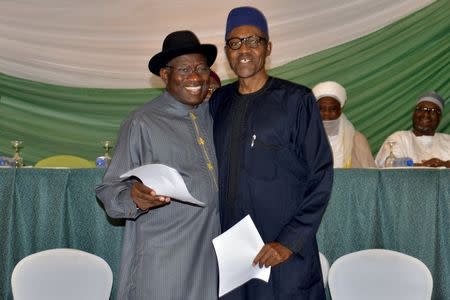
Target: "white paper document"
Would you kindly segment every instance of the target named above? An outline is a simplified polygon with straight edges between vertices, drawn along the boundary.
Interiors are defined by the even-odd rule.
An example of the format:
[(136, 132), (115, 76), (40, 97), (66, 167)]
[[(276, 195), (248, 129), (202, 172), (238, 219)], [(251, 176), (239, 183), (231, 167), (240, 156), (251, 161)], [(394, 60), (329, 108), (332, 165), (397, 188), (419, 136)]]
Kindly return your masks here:
[(157, 195), (167, 196), (175, 200), (195, 204), (203, 207), (206, 204), (194, 198), (189, 192), (182, 177), (177, 170), (162, 164), (148, 164), (143, 166), (133, 169), (121, 175), (120, 178), (125, 178), (133, 176), (138, 177), (142, 182), (142, 183), (151, 188), (155, 191)]
[(217, 237), (212, 240), (215, 249), (219, 268), (219, 298), (253, 278), (257, 278), (262, 280), (268, 282), (270, 276), (271, 268), (259, 268), (259, 265), (252, 267), (252, 262), (264, 245), (264, 243), (259, 233), (250, 216), (248, 215), (232, 227)]

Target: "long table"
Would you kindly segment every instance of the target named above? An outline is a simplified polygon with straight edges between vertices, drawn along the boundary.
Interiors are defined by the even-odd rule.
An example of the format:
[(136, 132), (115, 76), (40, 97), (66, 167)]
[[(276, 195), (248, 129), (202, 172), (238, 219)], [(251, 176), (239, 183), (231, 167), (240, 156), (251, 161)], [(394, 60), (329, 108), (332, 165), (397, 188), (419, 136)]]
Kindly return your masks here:
[[(450, 170), (410, 169), (397, 169), (389, 170), (365, 169), (339, 170), (335, 171), (332, 196), (318, 233), (319, 248), (332, 264), (338, 257), (351, 252), (371, 248), (384, 248), (403, 252), (422, 260), (431, 271), (434, 283), (433, 300), (450, 299)], [(100, 202), (96, 198), (93, 187), (101, 181), (104, 171), (100, 169), (0, 169), (0, 251), (1, 255), (0, 274), (0, 300), (12, 299), (10, 277), (15, 264), (27, 255), (47, 249), (63, 247), (76, 248), (96, 254), (108, 261), (117, 279), (124, 222), (108, 218)], [(111, 299), (115, 299), (116, 282), (115, 280)]]

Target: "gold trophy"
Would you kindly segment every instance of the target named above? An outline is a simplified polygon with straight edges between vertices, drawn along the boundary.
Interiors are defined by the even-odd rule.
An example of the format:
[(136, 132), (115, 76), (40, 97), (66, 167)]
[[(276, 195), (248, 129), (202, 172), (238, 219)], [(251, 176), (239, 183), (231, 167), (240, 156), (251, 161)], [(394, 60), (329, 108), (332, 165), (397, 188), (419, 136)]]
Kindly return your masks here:
[(397, 143), (393, 141), (388, 141), (387, 143), (389, 147), (390, 151), (389, 155), (386, 158), (384, 163), (384, 167), (392, 167), (394, 166), (394, 162), (396, 158), (396, 157), (393, 152), (394, 145)]
[(23, 145), (23, 141), (17, 140), (12, 140), (11, 143), (14, 150), (14, 154), (13, 158), (12, 167), (18, 168), (23, 166), (23, 159), (20, 155), (20, 149), (23, 148), (22, 143)]

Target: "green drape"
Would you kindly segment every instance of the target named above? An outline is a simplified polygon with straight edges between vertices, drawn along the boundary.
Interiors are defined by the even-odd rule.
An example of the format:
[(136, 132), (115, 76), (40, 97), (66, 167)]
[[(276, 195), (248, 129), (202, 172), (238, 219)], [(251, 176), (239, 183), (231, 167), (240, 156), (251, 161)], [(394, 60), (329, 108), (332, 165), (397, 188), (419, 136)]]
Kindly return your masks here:
[[(395, 131), (411, 128), (411, 115), (417, 97), (425, 91), (434, 90), (441, 94), (450, 105), (450, 0), (440, 0), (401, 20), (367, 36), (295, 61), (269, 71), (272, 75), (302, 83), (311, 87), (321, 81), (336, 80), (346, 87), (349, 96), (344, 111), (355, 127), (366, 135), (374, 154), (388, 135)], [(57, 154), (75, 154), (91, 160), (102, 154), (101, 140), (108, 139), (114, 140), (121, 122), (130, 111), (160, 94), (162, 89), (93, 89), (56, 86), (11, 77), (0, 73), (0, 155), (12, 156), (10, 140), (19, 139), (24, 141), (23, 156), (26, 164), (33, 164), (40, 159)], [(450, 134), (450, 114), (445, 113), (438, 130)]]
[[(437, 91), (450, 105), (450, 1), (437, 1), (431, 5), (399, 21), (371, 34), (340, 46), (303, 58), (282, 67), (274, 69), (271, 74), (311, 86), (326, 80), (332, 80), (340, 83), (347, 89), (348, 99), (343, 111), (358, 130), (367, 136), (373, 152), (375, 154), (387, 136), (398, 130), (406, 130), (412, 127), (411, 117), (418, 97), (425, 92), (432, 90)], [(450, 134), (450, 107), (446, 108), (438, 130)]]
[(80, 156), (93, 161), (98, 156), (103, 155), (103, 149), (100, 142), (106, 139), (115, 140), (118, 129), (122, 121), (131, 110), (155, 97), (161, 93), (161, 89), (144, 89), (116, 90), (73, 88), (56, 86), (19, 79), (0, 74), (0, 154), (12, 156), (12, 148), (9, 140), (18, 139), (24, 141), (22, 155), (26, 164), (33, 164), (37, 161), (50, 155), (63, 154), (71, 154)]
[[(426, 169), (400, 169), (390, 170), (368, 169), (336, 169), (332, 194), (317, 235), (320, 251), (325, 254), (331, 264), (342, 255), (367, 248), (382, 248), (400, 251), (424, 261), (433, 276), (433, 300), (450, 300), (450, 200), (450, 170)], [(123, 228), (123, 221), (108, 219), (94, 192), (94, 187), (100, 182), (105, 170), (99, 169), (46, 169), (32, 168), (12, 169), (0, 168), (0, 211), (4, 213), (0, 221), (0, 300), (11, 300), (10, 277), (14, 267), (20, 259), (32, 253), (52, 248), (69, 247), (83, 250), (99, 255), (109, 263), (114, 273), (113, 296), (117, 287)]]
[(336, 169), (334, 179), (332, 195), (317, 235), (320, 251), (325, 254), (331, 263), (341, 256), (351, 252), (372, 248), (389, 249), (402, 252), (417, 258), (423, 262), (429, 269), (433, 278), (433, 292), (432, 299), (439, 300), (450, 299), (450, 225), (449, 221), (450, 205), (450, 170), (404, 169), (387, 170), (365, 169)]
[[(12, 300), (10, 281), (12, 271), (16, 263), (26, 255), (48, 249), (57, 248), (74, 248), (93, 253), (105, 259), (111, 267), (114, 274), (118, 273), (124, 221), (108, 218), (100, 202), (96, 199), (94, 189), (95, 185), (100, 183), (104, 170), (100, 169), (53, 169), (26, 168), (22, 169), (0, 169), (0, 210), (4, 214), (0, 221), (0, 300)], [(114, 290), (117, 282), (117, 274), (114, 279)]]

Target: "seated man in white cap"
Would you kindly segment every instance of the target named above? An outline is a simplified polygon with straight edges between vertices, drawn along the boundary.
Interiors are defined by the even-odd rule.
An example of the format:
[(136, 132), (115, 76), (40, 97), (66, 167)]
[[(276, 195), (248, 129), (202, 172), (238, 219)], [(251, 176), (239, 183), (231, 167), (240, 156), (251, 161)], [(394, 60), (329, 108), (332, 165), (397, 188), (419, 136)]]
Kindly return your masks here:
[(368, 142), (365, 136), (354, 128), (352, 124), (341, 111), (347, 98), (346, 92), (345, 88), (338, 83), (333, 81), (328, 81), (317, 84), (312, 90), (318, 102), (320, 112), (327, 135), (332, 149), (334, 161), (334, 168), (364, 168), (375, 167), (373, 156)]
[(444, 110), (444, 101), (436, 92), (428, 92), (421, 96), (417, 101), (415, 109), (412, 116), (413, 126), (412, 130), (408, 131), (399, 131), (394, 133), (388, 137), (381, 147), (376, 157), (376, 165), (383, 168), (386, 157), (390, 154), (390, 148), (387, 142), (393, 142), (393, 154), (397, 157), (408, 157), (412, 159), (415, 166), (438, 167), (443, 167), (450, 168), (450, 135), (442, 133), (437, 133), (436, 130), (440, 122), (442, 114)]

